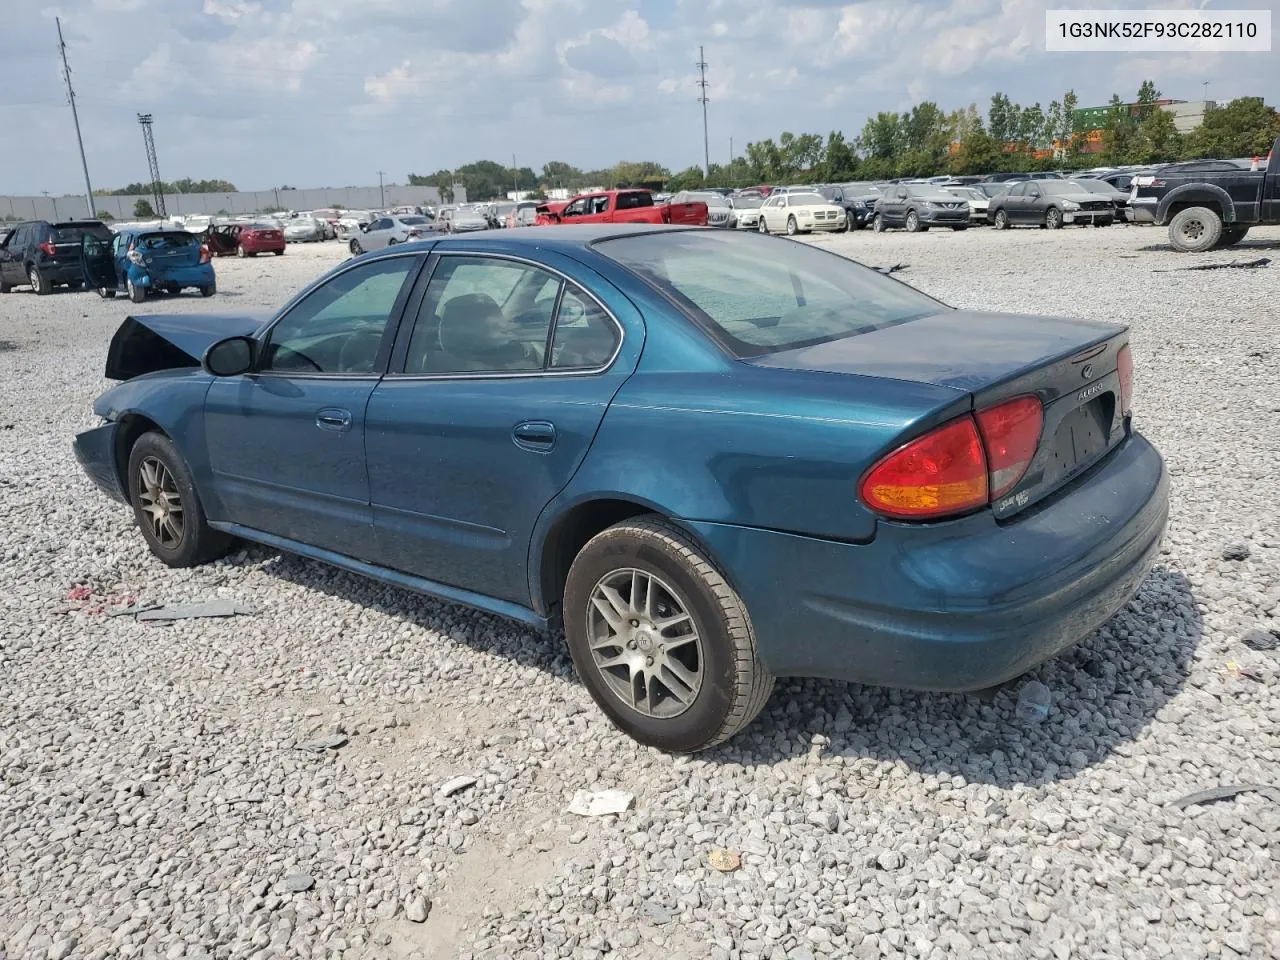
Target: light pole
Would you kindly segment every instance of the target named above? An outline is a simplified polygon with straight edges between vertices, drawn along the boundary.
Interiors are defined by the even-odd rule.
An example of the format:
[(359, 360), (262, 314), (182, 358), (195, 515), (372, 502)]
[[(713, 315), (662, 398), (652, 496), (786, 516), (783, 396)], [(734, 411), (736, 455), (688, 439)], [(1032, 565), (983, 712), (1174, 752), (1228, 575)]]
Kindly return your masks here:
[(380, 205), (385, 209), (386, 206), (385, 201), (385, 195), (383, 177), (384, 179), (384, 172), (380, 170), (378, 172), (379, 179), (380, 199)]

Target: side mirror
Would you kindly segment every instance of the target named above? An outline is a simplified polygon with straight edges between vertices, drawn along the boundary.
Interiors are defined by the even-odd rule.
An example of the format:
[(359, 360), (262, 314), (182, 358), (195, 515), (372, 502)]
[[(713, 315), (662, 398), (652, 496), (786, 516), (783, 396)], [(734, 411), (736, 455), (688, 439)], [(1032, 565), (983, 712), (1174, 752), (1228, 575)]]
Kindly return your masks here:
[(236, 336), (219, 341), (209, 347), (204, 356), (202, 366), (205, 371), (216, 377), (227, 377), (245, 373), (252, 369), (256, 342), (249, 336)]

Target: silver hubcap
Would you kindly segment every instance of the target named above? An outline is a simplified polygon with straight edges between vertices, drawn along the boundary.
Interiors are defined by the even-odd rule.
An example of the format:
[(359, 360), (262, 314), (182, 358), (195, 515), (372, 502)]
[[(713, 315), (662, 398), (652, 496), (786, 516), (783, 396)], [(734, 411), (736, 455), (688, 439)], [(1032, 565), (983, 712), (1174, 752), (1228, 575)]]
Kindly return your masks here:
[(181, 542), (184, 529), (184, 511), (174, 479), (165, 465), (156, 457), (147, 457), (140, 462), (139, 469), (140, 482), (139, 505), (151, 525), (153, 535), (160, 544), (167, 548), (174, 548)]
[(685, 712), (695, 701), (703, 683), (704, 661), (701, 641), (693, 620), (670, 586), (659, 578), (643, 570), (628, 568), (607, 573), (593, 588), (587, 613), (587, 631), (593, 660), (610, 691), (629, 708), (647, 717), (671, 719)]

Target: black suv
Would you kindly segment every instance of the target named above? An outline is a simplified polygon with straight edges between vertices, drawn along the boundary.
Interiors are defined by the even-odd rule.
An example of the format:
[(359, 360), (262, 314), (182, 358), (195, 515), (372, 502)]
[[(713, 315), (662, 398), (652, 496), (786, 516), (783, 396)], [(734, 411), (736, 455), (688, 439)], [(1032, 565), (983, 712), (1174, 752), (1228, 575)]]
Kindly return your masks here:
[(65, 285), (78, 290), (84, 283), (81, 247), (83, 237), (87, 234), (110, 243), (112, 235), (106, 224), (96, 220), (53, 222), (44, 221), (20, 222), (0, 239), (0, 293), (6, 293), (14, 286), (30, 284), (37, 295), (49, 294), (56, 285)]

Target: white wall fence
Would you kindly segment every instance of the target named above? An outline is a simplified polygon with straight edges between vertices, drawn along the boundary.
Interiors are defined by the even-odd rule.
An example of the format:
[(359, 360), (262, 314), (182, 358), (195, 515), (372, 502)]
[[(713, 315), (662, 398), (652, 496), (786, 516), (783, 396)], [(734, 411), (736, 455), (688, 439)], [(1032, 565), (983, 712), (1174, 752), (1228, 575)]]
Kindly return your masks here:
[[(341, 206), (345, 208), (362, 210), (403, 205), (439, 205), (439, 191), (433, 187), (388, 185), (383, 188), (369, 187), (253, 191), (226, 193), (165, 193), (167, 215), (256, 213), (275, 207), (299, 211)], [(0, 219), (37, 220), (53, 221), (85, 218), (87, 211), (83, 195), (56, 196), (0, 196)], [(103, 210), (118, 220), (135, 220), (134, 205), (138, 199), (153, 200), (149, 195), (94, 196), (95, 213)], [(460, 183), (455, 188), (455, 202), (465, 202), (465, 190)]]

